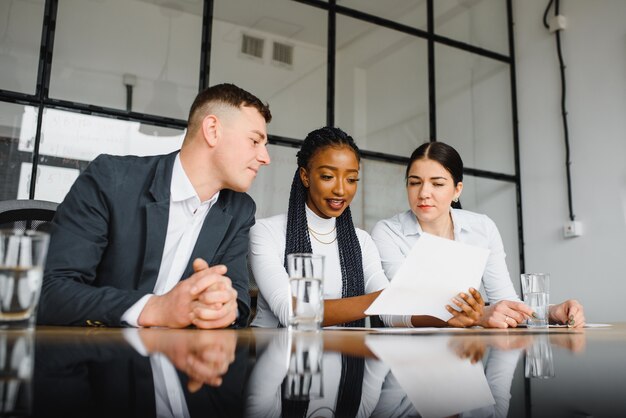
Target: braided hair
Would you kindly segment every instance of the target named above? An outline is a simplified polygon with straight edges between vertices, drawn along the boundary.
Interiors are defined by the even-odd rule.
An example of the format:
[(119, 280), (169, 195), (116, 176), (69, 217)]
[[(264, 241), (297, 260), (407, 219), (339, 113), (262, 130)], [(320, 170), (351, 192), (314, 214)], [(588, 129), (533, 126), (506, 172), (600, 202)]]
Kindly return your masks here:
[[(360, 162), (360, 152), (352, 137), (340, 129), (332, 127), (325, 127), (310, 132), (305, 139), (297, 155), (298, 168), (295, 172), (291, 188), (287, 220), (286, 243), (284, 263), (287, 267), (287, 255), (294, 253), (311, 253), (312, 249), (308, 229), (305, 207), (308, 192), (301, 180), (299, 172), (301, 167), (307, 169), (313, 156), (322, 149), (328, 147), (350, 147)], [(336, 220), (337, 239), (342, 278), (342, 298), (364, 295), (365, 293), (361, 248), (357, 238), (349, 205)], [(361, 319), (343, 325), (348, 326), (364, 326), (365, 320)]]

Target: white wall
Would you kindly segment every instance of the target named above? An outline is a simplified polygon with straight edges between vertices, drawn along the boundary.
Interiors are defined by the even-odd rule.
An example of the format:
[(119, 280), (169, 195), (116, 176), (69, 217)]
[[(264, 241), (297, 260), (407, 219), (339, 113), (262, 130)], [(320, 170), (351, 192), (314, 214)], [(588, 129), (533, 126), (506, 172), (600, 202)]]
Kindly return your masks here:
[(561, 35), (566, 66), (574, 213), (585, 229), (583, 236), (569, 239), (562, 238), (562, 227), (568, 216), (564, 159), (563, 131), (560, 115), (560, 84), (555, 38), (543, 29), (542, 20), (545, 2), (529, 1), (514, 1), (522, 185), (526, 270), (550, 272), (552, 277), (551, 300), (556, 301), (573, 296), (585, 304), (588, 321), (626, 321), (626, 313), (621, 302), (626, 285), (626, 125), (626, 2), (619, 0), (588, 1), (582, 0), (561, 1), (561, 13), (568, 18), (568, 29)]

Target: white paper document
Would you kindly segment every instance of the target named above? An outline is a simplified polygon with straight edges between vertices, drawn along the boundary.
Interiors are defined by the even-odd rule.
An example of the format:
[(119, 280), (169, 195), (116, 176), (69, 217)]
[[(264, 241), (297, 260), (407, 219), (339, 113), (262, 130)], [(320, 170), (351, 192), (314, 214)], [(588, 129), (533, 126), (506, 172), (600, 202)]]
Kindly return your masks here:
[(432, 336), (425, 339), (415, 339), (409, 336), (396, 336), (371, 334), (366, 337), (366, 344), (371, 351), (388, 366), (413, 405), (422, 417), (445, 417), (496, 404), (486, 378), (482, 362), (471, 364), (470, 359), (463, 359), (456, 355), (450, 346), (452, 339), (448, 336)]
[(450, 300), (460, 292), (467, 292), (470, 287), (479, 288), (481, 280), (490, 250), (423, 233), (408, 255), (389, 285), (370, 306), (364, 313), (371, 315), (430, 315), (446, 321), (453, 316), (444, 308), (446, 304), (454, 306)]

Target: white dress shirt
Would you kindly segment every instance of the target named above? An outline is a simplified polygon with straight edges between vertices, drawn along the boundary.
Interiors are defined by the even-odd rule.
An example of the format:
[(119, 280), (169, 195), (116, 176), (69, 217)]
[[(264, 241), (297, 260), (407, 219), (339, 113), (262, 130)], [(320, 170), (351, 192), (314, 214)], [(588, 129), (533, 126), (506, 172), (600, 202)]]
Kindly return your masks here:
[[(501, 300), (521, 301), (520, 300), (513, 287), (505, 261), (505, 254), (500, 234), (494, 222), (485, 215), (459, 209), (450, 209), (454, 228), (454, 240), (490, 250), (482, 281), (485, 293), (485, 300), (494, 303)], [(389, 280), (393, 278), (411, 249), (419, 239), (422, 233), (422, 229), (413, 212), (409, 210), (385, 220), (379, 221), (372, 230), (372, 237), (379, 251), (383, 268)]]
[(137, 327), (138, 318), (150, 297), (154, 295), (162, 295), (168, 292), (179, 282), (188, 262), (207, 214), (219, 197), (219, 191), (208, 200), (201, 202), (191, 182), (184, 171), (178, 154), (175, 159), (170, 187), (170, 201), (167, 232), (159, 271), (153, 293), (144, 296), (126, 311), (122, 316), (122, 320), (129, 325)]
[[(266, 327), (278, 327), (280, 323), (284, 326), (288, 324), (290, 293), (288, 282), (288, 274), (284, 266), (284, 256), (286, 244), (287, 215), (283, 214), (260, 220), (250, 229), (250, 239), (249, 260), (253, 274), (260, 291), (257, 302), (257, 312), (251, 326)], [(310, 232), (310, 238), (313, 254), (325, 255), (323, 285), (324, 299), (342, 299), (342, 279), (337, 240), (328, 244), (320, 243)], [(368, 233), (355, 227), (362, 254), (365, 293), (369, 294), (385, 288), (389, 283), (381, 266), (379, 254), (374, 243)], [(318, 235), (322, 240), (329, 242), (336, 238), (336, 232), (327, 234), (335, 228), (336, 218), (325, 219), (318, 216), (305, 205), (308, 225), (313, 230), (326, 235)], [(383, 322), (387, 325), (411, 327), (410, 316), (382, 316)]]

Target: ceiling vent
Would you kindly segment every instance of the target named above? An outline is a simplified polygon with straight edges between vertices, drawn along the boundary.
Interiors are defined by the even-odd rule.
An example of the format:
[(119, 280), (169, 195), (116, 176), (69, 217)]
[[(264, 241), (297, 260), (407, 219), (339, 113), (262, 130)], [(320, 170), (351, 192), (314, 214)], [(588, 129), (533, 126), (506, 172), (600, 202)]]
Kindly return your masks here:
[(293, 64), (293, 46), (277, 42), (273, 42), (273, 47), (272, 60), (276, 63), (287, 66), (291, 67)]
[(261, 59), (263, 58), (264, 39), (244, 34), (243, 34), (242, 38), (241, 49), (241, 53), (247, 56), (253, 57)]

